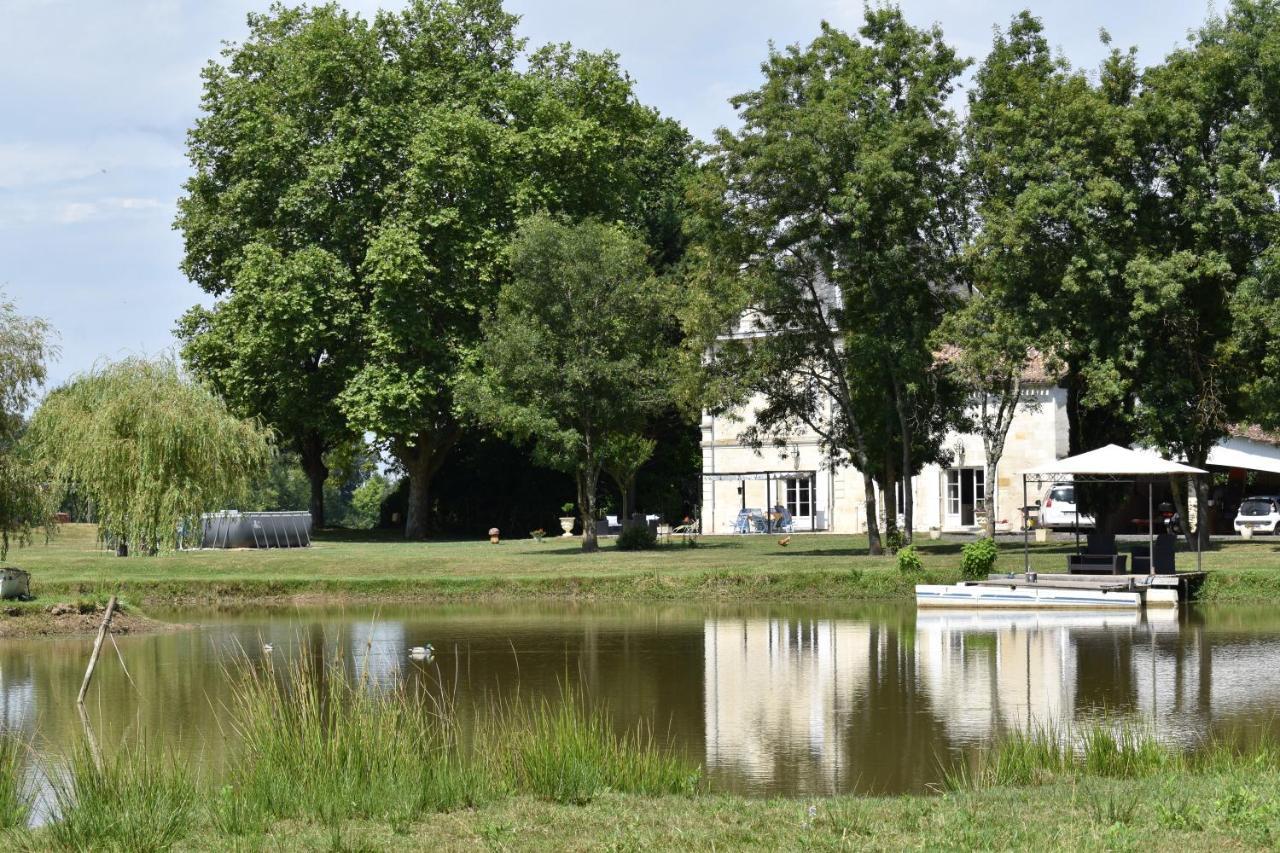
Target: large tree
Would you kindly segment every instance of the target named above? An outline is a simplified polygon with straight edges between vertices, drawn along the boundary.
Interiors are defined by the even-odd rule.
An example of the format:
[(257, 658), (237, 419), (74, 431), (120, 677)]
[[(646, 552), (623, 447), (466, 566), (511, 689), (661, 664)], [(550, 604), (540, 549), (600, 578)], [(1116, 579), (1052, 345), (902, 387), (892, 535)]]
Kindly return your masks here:
[(814, 431), (834, 463), (854, 464), (864, 476), (866, 522), (873, 554), (881, 549), (874, 487), (877, 474), (889, 483), (913, 475), (923, 461), (914, 450), (935, 444), (947, 421), (935, 417), (938, 376), (928, 341), (950, 299), (962, 214), (958, 158), (959, 132), (947, 101), (965, 64), (944, 41), (939, 29), (914, 29), (896, 9), (869, 8), (857, 37), (825, 25), (811, 45), (770, 52), (761, 88), (732, 99), (744, 124), (739, 132), (718, 131), (711, 159), (693, 196), (699, 207), (691, 282), (709, 297), (691, 300), (689, 328), (694, 349), (713, 353), (696, 371), (704, 400), (714, 412), (740, 408), (755, 396), (763, 400), (743, 438), (756, 444), (782, 444), (800, 427)]
[(207, 291), (225, 299), (210, 315), (197, 311), (188, 323), (189, 359), (204, 374), (197, 340), (215, 331), (218, 312), (237, 330), (205, 348), (233, 363), (232, 378), (249, 360), (242, 326), (262, 322), (261, 312), (228, 308), (243, 289), (245, 303), (256, 304), (255, 283), (239, 277), (254, 252), (274, 252), (270, 282), (305, 264), (320, 270), (311, 290), (291, 299), (291, 311), (318, 311), (322, 317), (298, 335), (290, 313), (271, 331), (290, 343), (264, 355), (274, 361), (263, 377), (294, 386), (313, 403), (300, 412), (295, 400), (251, 399), (244, 405), (290, 434), (323, 436), (327, 448), (347, 430), (375, 435), (409, 477), (406, 535), (425, 536), (431, 513), (430, 483), (462, 432), (453, 390), (479, 338), (479, 318), (507, 274), (502, 252), (519, 216), (544, 209), (576, 216), (599, 215), (644, 227), (649, 242), (671, 256), (679, 254), (678, 218), (673, 213), (680, 171), (688, 162), (688, 138), (682, 129), (639, 103), (613, 55), (576, 52), (565, 46), (539, 50), (517, 71), (523, 43), (513, 35), (516, 21), (496, 0), (413, 0), (402, 12), (380, 12), (371, 23), (331, 6), (286, 9), (250, 18), (250, 38), (207, 69), (203, 116), (192, 133), (193, 177), (178, 221), (187, 242), (187, 272)]
[[(1280, 234), (1280, 167), (1275, 158), (1277, 140), (1268, 103), (1280, 78), (1260, 47), (1280, 26), (1280, 11), (1275, 4), (1245, 0), (1194, 33), (1189, 46), (1176, 51), (1143, 75), (1143, 91), (1134, 104), (1133, 124), (1142, 188), (1140, 247), (1125, 273), (1132, 303), (1130, 314), (1134, 338), (1141, 342), (1136, 358), (1137, 423), (1143, 437), (1169, 454), (1202, 468), (1212, 447), (1248, 412), (1247, 388), (1261, 369), (1249, 340), (1249, 325), (1243, 314), (1268, 311), (1268, 299), (1258, 300), (1259, 276), (1266, 276), (1265, 257)], [(1202, 548), (1210, 535), (1207, 482), (1197, 477), (1198, 533)], [(1260, 351), (1274, 350), (1278, 340), (1273, 334)]]
[(474, 414), (500, 431), (536, 441), (538, 459), (575, 475), (584, 551), (596, 550), (595, 522), (599, 475), (603, 466), (615, 458), (619, 440), (634, 433), (670, 400), (667, 372), (674, 319), (668, 290), (651, 274), (646, 243), (617, 226), (590, 219), (577, 225), (542, 215), (525, 220), (511, 246), (512, 279), (500, 291), (496, 313), (486, 325), (478, 372), (470, 381), (465, 396)]
[(6, 558), (11, 540), (25, 543), (35, 528), (49, 526), (54, 506), (51, 492), (21, 439), (26, 427), (26, 414), (35, 394), (45, 383), (47, 360), (57, 352), (52, 328), (43, 319), (20, 315), (14, 303), (0, 299), (0, 561)]
[(271, 435), (256, 422), (235, 417), (220, 398), (203, 386), (185, 377), (174, 362), (131, 358), (81, 375), (50, 393), (35, 412), (26, 439), (57, 485), (72, 487), (92, 500), (102, 536), (117, 543), (122, 556), (133, 546), (135, 553), (152, 553), (172, 541), (179, 522), (198, 523), (201, 513), (218, 509), (244, 495), (251, 478), (269, 464), (272, 451)]

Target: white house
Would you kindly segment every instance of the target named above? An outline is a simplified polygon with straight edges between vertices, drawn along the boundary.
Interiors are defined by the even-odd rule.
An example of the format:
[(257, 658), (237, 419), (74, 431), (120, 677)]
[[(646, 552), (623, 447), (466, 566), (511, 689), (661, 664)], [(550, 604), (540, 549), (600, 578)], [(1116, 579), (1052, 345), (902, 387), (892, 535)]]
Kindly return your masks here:
[[(792, 514), (795, 531), (866, 532), (863, 476), (850, 465), (833, 466), (813, 433), (794, 434), (783, 449), (766, 448), (756, 451), (738, 439), (760, 400), (739, 410), (737, 418), (704, 414), (702, 421), (702, 525), (704, 533), (732, 533), (740, 511), (749, 508), (763, 510), (782, 505)], [(937, 528), (945, 532), (977, 531), (986, 490), (994, 487), (997, 530), (1019, 530), (1024, 506), (1021, 471), (1068, 456), (1069, 433), (1065, 391), (1036, 367), (1023, 379), (1027, 397), (1013, 419), (993, 485), (985, 482), (986, 457), (980, 435), (951, 433), (943, 444), (952, 454), (952, 466), (928, 465), (911, 480), (916, 531)], [(1229, 474), (1236, 504), (1244, 491), (1280, 493), (1280, 447), (1275, 437), (1252, 427), (1239, 429), (1210, 452), (1209, 467)], [(1050, 486), (1041, 483), (1025, 501), (1034, 504)], [(1215, 524), (1215, 532), (1230, 532), (1220, 527), (1227, 518)]]
[[(757, 452), (738, 438), (756, 405), (749, 405), (740, 413), (742, 420), (704, 414), (702, 421), (703, 483), (702, 520), (704, 533), (731, 533), (740, 511), (745, 508), (766, 509), (780, 504), (793, 516), (795, 531), (865, 532), (864, 488), (862, 474), (851, 466), (832, 466), (814, 433), (796, 434), (784, 449), (764, 448)], [(1015, 415), (995, 479), (995, 513), (998, 525), (1018, 529), (1023, 503), (1019, 471), (1068, 455), (1066, 392), (1039, 376), (1028, 384), (1026, 399), (1036, 405), (1022, 405)], [(911, 479), (916, 530), (937, 527), (945, 531), (976, 530), (986, 491), (985, 473), (986, 461), (981, 436), (953, 433), (943, 442), (954, 458), (952, 467), (928, 466)]]

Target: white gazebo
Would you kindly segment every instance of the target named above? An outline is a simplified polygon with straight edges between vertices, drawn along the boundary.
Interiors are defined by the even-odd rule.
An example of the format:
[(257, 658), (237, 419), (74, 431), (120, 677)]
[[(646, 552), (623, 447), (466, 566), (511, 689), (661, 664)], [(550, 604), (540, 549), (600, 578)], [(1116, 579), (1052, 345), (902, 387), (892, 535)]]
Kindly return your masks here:
[[(1149, 546), (1154, 554), (1154, 529), (1153, 478), (1172, 475), (1192, 477), (1209, 473), (1205, 470), (1162, 458), (1156, 454), (1110, 444), (1100, 448), (1023, 471), (1023, 505), (1028, 506), (1028, 481), (1039, 483), (1069, 476), (1076, 482), (1096, 482), (1129, 483), (1145, 477), (1148, 481), (1148, 530)], [(1024, 541), (1024, 568), (1029, 570), (1029, 532), (1024, 513), (1023, 527)], [(1201, 569), (1201, 556), (1197, 535), (1196, 539), (1197, 570)], [(1183, 521), (1188, 530), (1190, 520)]]

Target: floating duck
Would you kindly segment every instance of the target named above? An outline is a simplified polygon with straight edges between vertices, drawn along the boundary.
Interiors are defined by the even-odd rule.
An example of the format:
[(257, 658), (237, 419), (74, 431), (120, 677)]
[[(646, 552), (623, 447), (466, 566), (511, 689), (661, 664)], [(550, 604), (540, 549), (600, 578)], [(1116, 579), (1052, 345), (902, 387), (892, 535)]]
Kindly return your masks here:
[(432, 645), (428, 644), (424, 646), (416, 646), (409, 649), (409, 657), (416, 660), (431, 660), (434, 653), (434, 649)]

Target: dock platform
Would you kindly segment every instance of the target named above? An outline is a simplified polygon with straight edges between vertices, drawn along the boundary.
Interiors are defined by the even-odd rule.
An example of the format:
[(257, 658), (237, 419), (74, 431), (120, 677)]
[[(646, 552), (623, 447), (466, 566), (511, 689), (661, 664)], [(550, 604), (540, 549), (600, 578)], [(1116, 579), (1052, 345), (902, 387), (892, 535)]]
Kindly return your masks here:
[(916, 590), (917, 605), (921, 607), (961, 607), (1112, 608), (1175, 607), (1192, 596), (1204, 577), (1204, 572), (1184, 572), (1164, 575), (1134, 574), (1123, 575), (1033, 574), (1030, 580), (1025, 574), (990, 575), (987, 580), (962, 582), (954, 585), (917, 585)]

